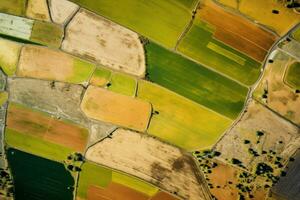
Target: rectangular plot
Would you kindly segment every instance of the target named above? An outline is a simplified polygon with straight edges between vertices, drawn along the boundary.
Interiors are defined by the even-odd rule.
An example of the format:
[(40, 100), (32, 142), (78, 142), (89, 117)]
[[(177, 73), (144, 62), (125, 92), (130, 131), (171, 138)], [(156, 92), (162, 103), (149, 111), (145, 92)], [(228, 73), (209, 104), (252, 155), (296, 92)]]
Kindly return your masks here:
[(23, 16), (25, 13), (26, 8), (26, 4), (27, 0), (1, 0), (0, 3), (0, 12), (6, 13), (9, 14)]
[(136, 86), (137, 82), (135, 78), (125, 74), (118, 73), (114, 73), (111, 78), (110, 84), (112, 84), (107, 88), (111, 91), (130, 96), (135, 96)]

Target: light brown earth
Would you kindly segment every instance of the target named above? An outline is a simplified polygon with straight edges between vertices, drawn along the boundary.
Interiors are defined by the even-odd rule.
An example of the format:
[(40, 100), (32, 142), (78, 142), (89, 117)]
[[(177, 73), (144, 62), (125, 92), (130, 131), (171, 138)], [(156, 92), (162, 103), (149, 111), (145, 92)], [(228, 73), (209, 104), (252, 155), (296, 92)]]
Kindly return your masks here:
[(145, 60), (143, 47), (139, 39), (137, 34), (123, 27), (83, 9), (80, 9), (68, 26), (66, 30), (66, 36), (62, 44), (62, 49), (73, 54), (78, 55), (99, 63), (107, 67), (137, 76), (143, 77), (145, 72)]
[(7, 127), (11, 129), (19, 132), (24, 134), (28, 134), (33, 136), (43, 138), (43, 140), (48, 141), (65, 146), (80, 152), (84, 152), (86, 146), (88, 133), (86, 129), (80, 127), (70, 122), (55, 119), (54, 117), (48, 116), (43, 113), (36, 111), (31, 110), (28, 108), (21, 107), (11, 103), (8, 109), (7, 122)]
[(79, 7), (79, 6), (69, 1), (65, 0), (49, 0), (49, 4), (51, 16), (53, 21), (58, 24), (63, 24), (63, 25), (69, 21), (74, 14), (78, 11)]
[(277, 38), (275, 35), (263, 29), (257, 25), (246, 19), (236, 14), (231, 13), (226, 11), (211, 1), (206, 1), (203, 3), (198, 11), (198, 15), (197, 15), (200, 19), (205, 21), (216, 27), (216, 31), (214, 37), (219, 40), (238, 50), (255, 59), (262, 62), (264, 58), (269, 48), (270, 48)]
[(90, 118), (110, 123), (142, 132), (146, 130), (148, 125), (151, 114), (151, 106), (148, 102), (137, 99), (124, 95), (112, 92), (105, 89), (93, 86), (89, 86), (83, 98), (81, 106), (82, 111)]
[(178, 199), (171, 195), (165, 192), (158, 192), (155, 196), (150, 199), (151, 200), (178, 200)]
[[(266, 64), (266, 69), (263, 77), (260, 83), (254, 93), (254, 98), (255, 98), (266, 105), (273, 110), (288, 119), (297, 124), (300, 124), (300, 94), (295, 93), (295, 90), (290, 87), (284, 83), (284, 79), (285, 73), (288, 67), (292, 63), (296, 60), (285, 53), (281, 51), (276, 51), (272, 53), (274, 56), (272, 60), (275, 62)], [(267, 90), (268, 92), (267, 98), (263, 98), (264, 90)]]
[(33, 19), (39, 20), (51, 22), (50, 17), (48, 9), (47, 0), (28, 0), (27, 3), (27, 5), (26, 16)]
[(162, 142), (150, 136), (127, 130), (119, 129), (114, 132), (111, 138), (107, 138), (91, 147), (87, 150), (86, 157), (89, 160), (127, 173), (136, 176), (161, 188), (171, 193), (175, 193), (180, 197), (191, 200), (198, 200), (205, 199), (205, 195), (203, 191), (206, 187), (206, 183), (202, 181), (202, 174), (200, 174), (196, 165), (191, 157), (183, 153), (180, 149)]

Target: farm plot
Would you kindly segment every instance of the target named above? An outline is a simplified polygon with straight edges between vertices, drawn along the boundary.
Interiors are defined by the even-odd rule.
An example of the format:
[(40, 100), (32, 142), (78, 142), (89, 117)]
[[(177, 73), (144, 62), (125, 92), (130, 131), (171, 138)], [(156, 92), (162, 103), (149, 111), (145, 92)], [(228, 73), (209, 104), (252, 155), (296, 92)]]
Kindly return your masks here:
[(20, 151), (15, 149), (9, 148), (6, 155), (7, 155), (9, 165), (13, 176), (14, 186), (14, 194), (16, 200), (29, 200), (36, 199), (51, 200), (55, 199), (60, 200), (73, 200), (74, 180), (72, 176), (65, 168), (63, 164), (39, 157)]
[[(128, 130), (118, 129), (113, 134), (111, 139), (107, 138), (88, 149), (86, 156), (87, 160), (102, 164), (138, 177), (163, 189), (170, 192), (176, 191), (177, 195), (185, 199), (196, 200), (205, 199), (205, 195), (202, 190), (205, 187), (201, 181), (201, 176), (194, 161), (189, 155), (185, 154), (179, 149), (171, 145), (162, 142), (152, 137)], [(119, 183), (124, 184), (131, 188), (129, 181), (124, 181), (124, 177), (120, 176), (116, 177), (113, 172), (112, 181)], [(152, 196), (156, 193), (151, 190), (147, 195)], [(134, 187), (136, 190), (142, 186)], [(106, 150), (110, 148), (110, 152)], [(118, 180), (123, 178), (123, 181)]]
[(292, 34), (292, 36), (296, 41), (300, 42), (300, 27), (298, 27)]
[[(287, 32), (295, 25), (300, 22), (300, 15), (295, 12), (291, 9), (286, 8), (285, 1), (281, 1), (265, 0), (264, 1), (258, 0), (253, 0), (249, 1), (245, 0), (240, 1), (232, 0), (218, 0), (218, 2), (236, 9), (241, 13), (254, 20), (258, 23), (263, 25), (270, 29), (275, 31), (277, 33), (282, 36)], [(272, 11), (276, 9), (279, 13), (275, 15)]]
[(295, 89), (296, 89), (300, 90), (300, 64), (299, 62), (295, 62), (289, 66), (285, 77), (285, 81)]
[(170, 143), (190, 151), (198, 149), (212, 146), (224, 131), (229, 127), (232, 122), (233, 121), (208, 109), (164, 88), (146, 81), (139, 81), (139, 84), (137, 97), (150, 102), (153, 107), (154, 113), (151, 119), (147, 132)]
[(300, 106), (300, 101), (299, 94), (295, 92), (295, 90), (290, 88), (287, 84), (284, 83), (284, 78), (286, 71), (291, 64), (295, 62), (295, 59), (291, 57), (287, 54), (281, 51), (274, 51), (273, 54), (273, 63), (268, 63), (266, 67), (266, 71), (260, 83), (257, 87), (253, 95), (258, 100), (273, 110), (277, 112), (288, 119), (298, 124), (300, 123), (300, 112), (299, 108)]
[[(250, 57), (260, 62), (262, 62), (266, 56), (267, 52), (275, 41), (277, 37), (272, 33), (265, 30), (259, 26), (244, 18), (239, 15), (228, 12), (223, 9), (213, 2), (211, 1), (205, 1), (204, 3), (198, 11), (196, 17), (210, 24), (215, 27), (214, 38), (228, 45)], [(200, 35), (197, 37), (201, 37)]]
[(25, 15), (26, 7), (26, 1), (28, 0), (1, 0), (0, 5), (0, 12), (6, 13), (9, 14), (21, 16)]
[[(242, 109), (244, 104), (248, 89), (229, 79), (179, 55), (171, 52), (153, 43), (151, 43), (146, 46), (148, 67), (147, 65), (148, 78), (152, 81), (187, 98), (221, 114), (232, 119), (236, 118)], [(214, 58), (211, 60), (215, 60), (215, 56)]]
[[(254, 83), (257, 79), (260, 73), (261, 64), (247, 56), (236, 50), (226, 45), (222, 42), (218, 40), (214, 39), (214, 35), (220, 34), (216, 32), (215, 27), (201, 20), (201, 16), (196, 16), (193, 25), (189, 31), (186, 35), (182, 40), (178, 47), (178, 51), (186, 55), (204, 65), (218, 72), (242, 83), (246, 85), (250, 85)], [(225, 32), (222, 37), (226, 35)]]
[(61, 120), (58, 120), (44, 113), (16, 104), (10, 104), (8, 109), (6, 133), (6, 141), (9, 146), (15, 148), (44, 157), (49, 159), (61, 161), (66, 159), (68, 155), (74, 152), (84, 152), (87, 141), (88, 133), (86, 129), (80, 127), (73, 123)]
[(17, 43), (8, 40), (2, 39), (0, 39), (0, 66), (5, 74), (9, 76), (10, 76), (14, 75), (16, 70), (20, 52), (21, 50), (21, 45)]
[(68, 22), (73, 15), (78, 11), (79, 7), (79, 6), (71, 2), (63, 0), (50, 0), (49, 3), (50, 12), (51, 16), (52, 19), (55, 23), (64, 25), (64, 24)]
[(66, 36), (62, 44), (62, 49), (73, 54), (82, 56), (90, 60), (95, 61), (107, 67), (130, 74), (141, 77), (144, 76), (145, 70), (145, 62), (143, 45), (141, 43), (137, 34), (102, 17), (96, 15), (86, 10), (82, 9), (79, 11), (68, 25), (66, 31)]
[(175, 46), (177, 40), (184, 29), (191, 19), (193, 8), (196, 6), (197, 0), (188, 0), (184, 1), (178, 0), (162, 0), (158, 3), (154, 0), (143, 1), (135, 0), (100, 1), (95, 2), (94, 0), (70, 0), (98, 14), (106, 17), (139, 33), (170, 48)]
[[(221, 153), (220, 158), (224, 160), (226, 159), (230, 161), (233, 158), (238, 159), (244, 167), (251, 171), (255, 168), (256, 164), (260, 162), (265, 162), (269, 160), (268, 157), (270, 153), (275, 152), (277, 156), (282, 157), (282, 160), (287, 160), (289, 152), (285, 151), (291, 142), (295, 140), (299, 135), (299, 129), (295, 126), (278, 116), (268, 109), (256, 101), (252, 101), (247, 108), (247, 112), (243, 116), (239, 122), (217, 143), (215, 149)], [(256, 151), (255, 156), (252, 154)]]
[(16, 74), (21, 77), (29, 77), (50, 80), (62, 81), (66, 82), (75, 83), (85, 83), (90, 77), (95, 67), (92, 64), (80, 59), (59, 51), (37, 46), (32, 46), (28, 45), (22, 49), (19, 63), (19, 68)]
[(47, 1), (48, 0), (28, 0), (27, 2), (27, 6), (26, 15), (29, 19), (30, 18), (38, 20), (51, 22), (49, 21), (51, 21), (48, 8)]
[(90, 84), (96, 86), (103, 87), (107, 85), (110, 82), (111, 78), (111, 74), (112, 74), (111, 70), (107, 69), (103, 67), (97, 66), (90, 80)]
[(110, 81), (110, 85), (108, 88), (108, 90), (122, 94), (130, 96), (135, 96), (136, 91), (137, 81), (136, 79), (128, 75), (119, 73), (113, 73), (113, 74)]
[(119, 94), (97, 87), (93, 86), (89, 86), (83, 98), (82, 102), (81, 107), (84, 113), (90, 118), (114, 124), (140, 131), (144, 132), (147, 128), (149, 120), (151, 113), (151, 105), (144, 101), (140, 100), (124, 95)]

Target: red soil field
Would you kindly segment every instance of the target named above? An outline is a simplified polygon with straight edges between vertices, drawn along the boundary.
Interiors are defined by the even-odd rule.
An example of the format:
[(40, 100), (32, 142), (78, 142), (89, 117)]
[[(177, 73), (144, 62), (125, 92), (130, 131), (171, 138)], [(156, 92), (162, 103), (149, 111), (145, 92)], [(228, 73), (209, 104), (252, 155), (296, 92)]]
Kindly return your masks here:
[(150, 199), (153, 200), (178, 200), (178, 199), (171, 195), (165, 192), (158, 192), (155, 196)]

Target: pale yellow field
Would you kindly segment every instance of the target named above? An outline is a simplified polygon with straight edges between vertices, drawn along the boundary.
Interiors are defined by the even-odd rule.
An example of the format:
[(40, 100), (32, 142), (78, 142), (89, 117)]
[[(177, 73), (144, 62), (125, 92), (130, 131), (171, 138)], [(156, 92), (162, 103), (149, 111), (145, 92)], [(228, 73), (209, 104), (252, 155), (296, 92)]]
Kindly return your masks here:
[(27, 5), (26, 16), (30, 18), (45, 21), (49, 21), (50, 23), (50, 17), (46, 0), (28, 0)]
[(49, 0), (49, 4), (51, 16), (53, 21), (58, 24), (65, 24), (73, 15), (79, 8), (79, 6), (71, 2), (64, 0)]

